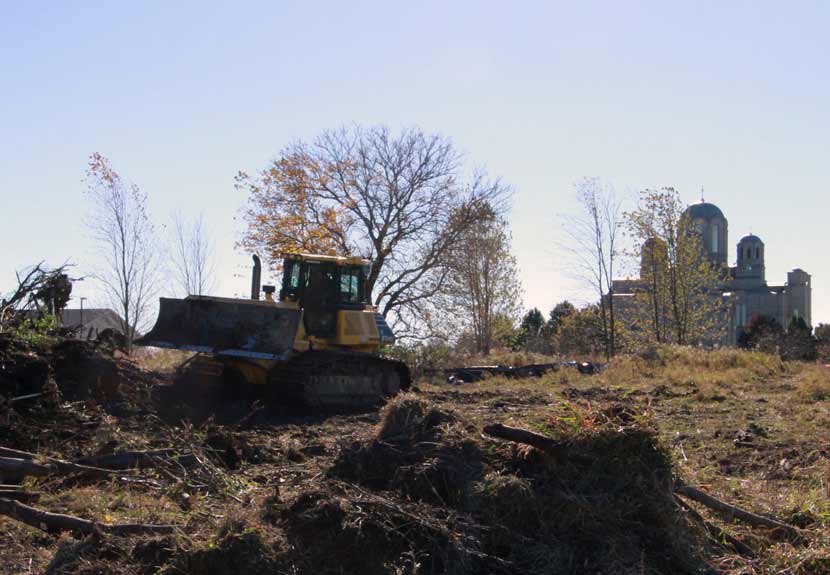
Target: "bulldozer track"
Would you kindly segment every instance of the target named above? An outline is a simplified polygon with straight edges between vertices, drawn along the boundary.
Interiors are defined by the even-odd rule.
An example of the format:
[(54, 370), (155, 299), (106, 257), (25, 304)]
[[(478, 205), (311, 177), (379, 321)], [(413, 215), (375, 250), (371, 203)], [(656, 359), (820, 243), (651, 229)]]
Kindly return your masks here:
[(260, 399), (273, 407), (305, 406), (313, 408), (358, 409), (374, 407), (401, 391), (409, 390), (411, 383), (409, 370), (403, 362), (365, 354), (316, 350), (303, 353), (283, 362), (276, 363), (269, 371), (266, 385), (251, 383), (231, 364), (211, 355), (196, 355), (177, 370), (172, 384), (159, 390), (159, 396), (171, 411), (194, 420), (202, 419), (212, 413), (245, 411), (243, 405)]
[(403, 362), (364, 354), (329, 351), (310, 351), (275, 366), (269, 374), (266, 396), (271, 401), (292, 401), (320, 407), (364, 407), (374, 405), (399, 392), (409, 389), (411, 380), (408, 368)]

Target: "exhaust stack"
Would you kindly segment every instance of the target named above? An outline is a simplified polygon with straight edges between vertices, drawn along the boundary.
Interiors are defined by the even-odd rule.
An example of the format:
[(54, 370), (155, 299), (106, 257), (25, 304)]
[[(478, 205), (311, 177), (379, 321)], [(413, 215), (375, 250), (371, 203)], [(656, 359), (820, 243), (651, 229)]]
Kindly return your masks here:
[(260, 300), (261, 270), (261, 264), (260, 259), (258, 255), (254, 254), (253, 259), (254, 263), (253, 268), (252, 278), (251, 297), (252, 300)]

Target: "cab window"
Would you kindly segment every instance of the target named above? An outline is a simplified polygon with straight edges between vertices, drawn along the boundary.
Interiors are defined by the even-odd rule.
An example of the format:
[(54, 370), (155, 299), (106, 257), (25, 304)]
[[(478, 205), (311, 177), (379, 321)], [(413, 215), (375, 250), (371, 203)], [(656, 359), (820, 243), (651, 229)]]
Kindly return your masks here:
[(362, 276), (360, 267), (343, 267), (340, 272), (340, 278), (339, 293), (341, 302), (352, 303), (359, 303), (363, 301)]
[(283, 280), (281, 298), (287, 295), (298, 297), (302, 281), (301, 278), (302, 266), (299, 260), (285, 259), (283, 263)]

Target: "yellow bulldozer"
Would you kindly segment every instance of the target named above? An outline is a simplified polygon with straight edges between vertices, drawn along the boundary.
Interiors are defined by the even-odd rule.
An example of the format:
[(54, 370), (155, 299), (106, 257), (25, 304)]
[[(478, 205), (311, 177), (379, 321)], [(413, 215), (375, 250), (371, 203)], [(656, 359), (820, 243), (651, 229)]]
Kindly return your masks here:
[(310, 406), (361, 407), (375, 404), (410, 387), (410, 373), (405, 363), (380, 356), (381, 347), (395, 342), (395, 336), (382, 316), (372, 304), (365, 285), (372, 264), (363, 258), (302, 254), (284, 254), (282, 282), (277, 299), (275, 286), (260, 286), (261, 262), (254, 256), (251, 299), (241, 299), (191, 295), (183, 299), (160, 298), (159, 316), (153, 329), (135, 342), (139, 345), (193, 351), (201, 358), (202, 372), (210, 372), (226, 386), (243, 385), (254, 389), (267, 400), (281, 402), (301, 402)]

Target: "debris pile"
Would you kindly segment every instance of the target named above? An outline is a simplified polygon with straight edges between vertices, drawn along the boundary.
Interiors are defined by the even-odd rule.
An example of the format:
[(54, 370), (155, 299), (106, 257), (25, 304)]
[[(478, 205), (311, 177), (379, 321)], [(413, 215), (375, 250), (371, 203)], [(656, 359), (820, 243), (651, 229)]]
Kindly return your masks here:
[(541, 377), (550, 372), (554, 372), (564, 368), (577, 370), (580, 374), (589, 375), (601, 372), (604, 366), (600, 363), (567, 361), (565, 362), (531, 364), (519, 366), (493, 365), (467, 366), (444, 370), (447, 378), (447, 383), (454, 384), (477, 382), (493, 376), (498, 376), (511, 379), (532, 378)]

